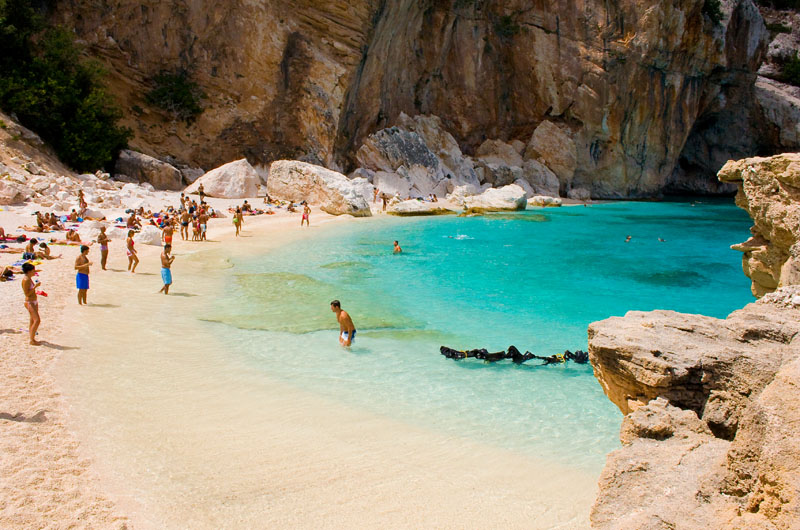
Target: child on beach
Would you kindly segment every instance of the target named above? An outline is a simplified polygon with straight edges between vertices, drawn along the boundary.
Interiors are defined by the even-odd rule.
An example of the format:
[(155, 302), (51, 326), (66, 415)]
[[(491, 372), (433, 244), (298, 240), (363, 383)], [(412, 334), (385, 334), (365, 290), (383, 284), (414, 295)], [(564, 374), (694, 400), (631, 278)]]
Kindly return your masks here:
[(36, 333), (40, 324), (40, 317), (38, 311), (38, 301), (36, 292), (36, 288), (39, 282), (32, 279), (36, 272), (35, 267), (29, 263), (23, 263), (22, 268), (24, 276), (22, 283), (22, 288), (25, 298), (24, 306), (30, 314), (29, 329), (29, 344), (37, 346), (41, 343), (35, 340)]
[(127, 254), (129, 262), (128, 265), (128, 269), (131, 273), (135, 273), (135, 269), (139, 262), (137, 254), (134, 247), (134, 240), (133, 238), (135, 233), (133, 230), (129, 230), (127, 239), (126, 240), (126, 244)]
[(89, 286), (89, 271), (92, 264), (88, 258), (89, 246), (83, 244), (80, 249), (80, 253), (75, 262), (76, 278), (76, 286), (78, 290), (78, 299), (79, 305), (83, 305), (87, 304), (87, 297)]

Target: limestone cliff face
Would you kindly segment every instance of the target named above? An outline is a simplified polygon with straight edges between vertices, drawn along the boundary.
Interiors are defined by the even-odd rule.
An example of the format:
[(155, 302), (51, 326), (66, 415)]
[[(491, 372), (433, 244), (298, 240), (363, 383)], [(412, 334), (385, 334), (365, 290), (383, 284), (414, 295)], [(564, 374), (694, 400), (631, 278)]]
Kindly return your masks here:
[[(673, 174), (680, 158), (695, 160), (710, 149), (714, 152), (709, 167), (741, 152), (753, 154), (755, 134), (740, 110), (749, 99), (767, 41), (763, 21), (751, 0), (725, 1), (723, 20), (717, 25), (702, 13), (704, 0), (650, 1), (418, 0), (354, 0), (347, 2), (311, 0), (57, 0), (53, 17), (74, 29), (92, 53), (109, 66), (112, 88), (130, 111), (127, 120), (137, 133), (133, 147), (157, 156), (171, 155), (183, 162), (210, 168), (245, 154), (254, 164), (295, 157), (339, 169), (354, 169), (356, 152), (368, 135), (396, 123), (402, 113), (436, 115), (469, 155), (487, 138), (527, 144), (537, 126), (547, 119), (569, 136), (576, 149), (576, 170), (561, 179), (562, 190), (585, 187), (596, 197), (652, 196), (678, 181), (690, 188), (713, 191), (701, 171)], [(144, 102), (149, 79), (163, 68), (186, 67), (208, 95), (205, 111), (193, 126), (172, 122)], [(739, 129), (720, 140), (735, 122)]]

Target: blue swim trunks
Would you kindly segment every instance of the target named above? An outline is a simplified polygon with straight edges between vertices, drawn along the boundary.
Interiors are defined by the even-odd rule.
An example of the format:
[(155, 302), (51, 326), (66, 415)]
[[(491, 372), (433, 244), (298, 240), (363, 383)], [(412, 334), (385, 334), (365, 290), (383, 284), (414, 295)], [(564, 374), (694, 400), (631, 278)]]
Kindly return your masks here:
[(89, 274), (77, 273), (76, 278), (76, 285), (77, 289), (82, 290), (89, 290)]
[(171, 285), (172, 282), (171, 269), (166, 268), (162, 268), (161, 270), (161, 274), (164, 285)]
[[(349, 332), (345, 331), (344, 330), (341, 334), (341, 338), (346, 341), (347, 341), (349, 336)], [(356, 335), (356, 330), (352, 330), (352, 337), (350, 337), (351, 346), (354, 343)]]

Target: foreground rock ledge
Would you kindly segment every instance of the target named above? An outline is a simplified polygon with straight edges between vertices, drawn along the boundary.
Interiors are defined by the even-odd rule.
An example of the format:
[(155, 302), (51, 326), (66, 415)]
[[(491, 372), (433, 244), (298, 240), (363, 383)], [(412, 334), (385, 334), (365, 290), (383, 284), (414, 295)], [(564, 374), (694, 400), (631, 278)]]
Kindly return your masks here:
[(592, 324), (589, 329), (589, 353), (597, 377), (610, 399), (626, 414), (621, 431), (622, 448), (610, 454), (599, 484), (600, 491), (590, 519), (595, 529), (800, 529), (800, 310), (794, 307), (800, 288), (795, 286), (783, 288), (722, 319), (664, 311), (636, 312)]

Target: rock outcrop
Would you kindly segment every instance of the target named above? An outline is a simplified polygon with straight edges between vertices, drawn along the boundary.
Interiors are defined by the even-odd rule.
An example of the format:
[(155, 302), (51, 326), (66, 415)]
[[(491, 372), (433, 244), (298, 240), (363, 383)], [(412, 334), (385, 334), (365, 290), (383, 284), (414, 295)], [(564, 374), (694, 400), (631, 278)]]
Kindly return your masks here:
[(752, 281), (752, 291), (754, 295), (761, 296), (781, 286), (800, 283), (800, 223), (800, 153), (790, 153), (767, 158), (752, 158), (728, 162), (719, 173), (720, 180), (738, 185), (737, 205), (747, 211), (753, 219), (752, 238), (731, 248), (743, 252), (743, 271)]
[(793, 284), (792, 250), (800, 234), (797, 215), (800, 204), (797, 183), (800, 155), (780, 155), (766, 159), (751, 159), (725, 164), (719, 179), (740, 185), (736, 203), (749, 212), (754, 221), (753, 239), (735, 247), (745, 252), (745, 271), (753, 281), (753, 292), (762, 298), (722, 319), (664, 311), (635, 312), (591, 324), (589, 328), (589, 355), (597, 378), (609, 398), (626, 414), (620, 434), (623, 447), (609, 455), (591, 517), (594, 529), (688, 528), (797, 530), (800, 520), (800, 391), (800, 286)]
[(121, 151), (115, 166), (115, 173), (128, 176), (138, 182), (148, 182), (158, 189), (177, 191), (183, 189), (183, 177), (179, 170), (167, 163), (142, 153), (126, 149)]
[(417, 200), (407, 200), (391, 204), (386, 211), (388, 214), (400, 216), (419, 216), (442, 215), (454, 214), (456, 212), (445, 207), (438, 203), (424, 202)]
[(468, 213), (477, 213), (501, 211), (509, 211), (524, 210), (527, 204), (527, 199), (525, 191), (519, 186), (512, 184), (501, 188), (492, 188), (488, 189), (479, 195), (474, 195), (466, 196), (463, 200), (463, 204)]
[[(720, 21), (704, 15), (705, 0), (588, 2), (512, 0), (419, 2), (415, 0), (330, 2), (277, 0), (267, 3), (209, 0), (185, 1), (121, 0), (102, 10), (92, 0), (58, 1), (52, 19), (70, 28), (108, 68), (110, 90), (127, 111), (125, 121), (136, 133), (132, 147), (163, 158), (166, 154), (207, 169), (244, 154), (254, 163), (266, 165), (273, 160), (293, 158), (348, 171), (356, 167), (356, 153), (370, 135), (399, 123), (401, 115), (436, 115), (468, 155), (490, 138), (525, 147), (540, 128), (532, 150), (556, 165), (562, 184), (586, 188), (597, 198), (657, 195), (666, 186), (680, 159), (687, 182), (707, 180), (728, 157), (756, 154), (758, 137), (743, 110), (752, 107), (754, 81), (769, 39), (753, 0), (725, 0)], [(204, 111), (193, 124), (177, 121), (145, 100), (159, 70), (184, 68), (205, 92)], [(702, 153), (714, 155), (704, 164)], [(541, 134), (551, 130), (558, 138)]]
[(203, 175), (185, 189), (186, 193), (197, 193), (200, 185), (204, 185), (204, 194), (210, 197), (234, 199), (243, 198), (252, 198), (257, 196), (259, 187), (261, 183), (261, 177), (246, 159), (242, 159), (225, 164)]
[(347, 214), (359, 217), (372, 216), (365, 191), (372, 188), (364, 178), (348, 179), (345, 175), (319, 166), (297, 161), (277, 161), (272, 163), (267, 182), (268, 192), (271, 197), (296, 202), (307, 201), (311, 204), (319, 205), (322, 210), (333, 215)]

